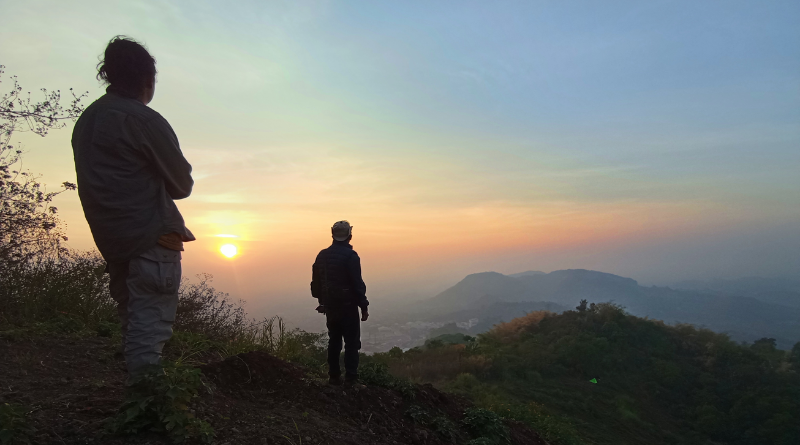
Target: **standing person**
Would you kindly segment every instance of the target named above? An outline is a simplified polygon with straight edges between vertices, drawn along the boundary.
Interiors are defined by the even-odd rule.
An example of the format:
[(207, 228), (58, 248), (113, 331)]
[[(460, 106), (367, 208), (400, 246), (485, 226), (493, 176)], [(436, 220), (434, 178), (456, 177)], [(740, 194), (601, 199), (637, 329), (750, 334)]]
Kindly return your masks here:
[(154, 97), (156, 69), (154, 60), (145, 47), (132, 39), (118, 35), (110, 41), (98, 66), (97, 78), (109, 85), (104, 95), (87, 107), (75, 125), (72, 140), (79, 196), (96, 245), (106, 261), (110, 279), (110, 294), (117, 303), (122, 326), (124, 353), (130, 384), (139, 376), (160, 365), (163, 346), (170, 339), (178, 302), (178, 290), (181, 279), (181, 253), (184, 242), (194, 240), (173, 200), (189, 197), (193, 186), (191, 167), (180, 150), (177, 137), (167, 121), (158, 113), (147, 106)]
[[(312, 268), (311, 292), (313, 297), (318, 299), (320, 305), (317, 310), (326, 315), (329, 338), (328, 353), (329, 375), (329, 383), (336, 385), (341, 384), (341, 371), (339, 362), (343, 338), (344, 344), (345, 382), (356, 384), (358, 379), (359, 351), (361, 347), (360, 336), (360, 321), (366, 321), (369, 316), (368, 307), (369, 303), (366, 297), (366, 286), (362, 278), (360, 258), (349, 243), (352, 238), (352, 227), (348, 221), (338, 221), (332, 227), (333, 244), (318, 254)], [(362, 315), (359, 320), (359, 307)]]

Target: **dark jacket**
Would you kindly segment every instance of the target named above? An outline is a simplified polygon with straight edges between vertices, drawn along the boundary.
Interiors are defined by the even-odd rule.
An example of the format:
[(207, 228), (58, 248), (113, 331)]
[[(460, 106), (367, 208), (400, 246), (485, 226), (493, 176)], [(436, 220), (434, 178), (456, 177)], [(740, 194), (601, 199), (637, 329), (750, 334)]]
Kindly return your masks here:
[(334, 241), (330, 247), (319, 252), (312, 267), (312, 277), (311, 288), (312, 296), (318, 299), (321, 304), (329, 308), (357, 305), (365, 310), (369, 304), (366, 295), (366, 286), (361, 275), (360, 259), (357, 253), (347, 241)]
[(129, 260), (154, 246), (161, 235), (176, 232), (185, 241), (194, 240), (173, 200), (185, 198), (190, 195), (193, 184), (190, 166), (180, 150), (177, 137), (167, 121), (158, 113), (136, 100), (110, 93), (101, 97), (87, 108), (76, 123), (72, 137), (79, 196), (97, 247), (108, 262), (121, 262)]

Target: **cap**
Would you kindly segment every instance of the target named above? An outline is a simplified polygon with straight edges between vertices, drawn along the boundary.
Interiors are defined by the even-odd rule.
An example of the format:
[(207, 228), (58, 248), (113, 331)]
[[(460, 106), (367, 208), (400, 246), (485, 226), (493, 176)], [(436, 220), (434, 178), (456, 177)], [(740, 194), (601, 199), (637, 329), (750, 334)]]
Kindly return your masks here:
[(333, 238), (337, 241), (345, 241), (351, 236), (353, 227), (346, 220), (342, 220), (335, 223), (332, 227), (332, 234)]

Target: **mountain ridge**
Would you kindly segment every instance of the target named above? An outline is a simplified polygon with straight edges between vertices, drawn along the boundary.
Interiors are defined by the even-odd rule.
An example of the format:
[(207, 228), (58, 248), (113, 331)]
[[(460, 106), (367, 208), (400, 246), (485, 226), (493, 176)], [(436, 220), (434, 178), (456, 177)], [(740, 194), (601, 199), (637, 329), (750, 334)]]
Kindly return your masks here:
[(438, 314), (473, 309), (488, 301), (511, 303), (534, 302), (549, 302), (565, 307), (572, 307), (585, 298), (590, 303), (611, 302), (622, 306), (633, 315), (658, 319), (668, 323), (687, 323), (726, 333), (736, 340), (753, 341), (763, 337), (776, 338), (780, 347), (787, 348), (800, 339), (800, 308), (776, 304), (750, 296), (731, 295), (718, 291), (712, 293), (689, 289), (673, 289), (668, 287), (640, 286), (636, 280), (608, 273), (583, 269), (567, 269), (543, 273), (527, 273), (507, 275), (496, 272), (482, 272), (468, 275), (458, 283), (421, 304), (423, 309)]

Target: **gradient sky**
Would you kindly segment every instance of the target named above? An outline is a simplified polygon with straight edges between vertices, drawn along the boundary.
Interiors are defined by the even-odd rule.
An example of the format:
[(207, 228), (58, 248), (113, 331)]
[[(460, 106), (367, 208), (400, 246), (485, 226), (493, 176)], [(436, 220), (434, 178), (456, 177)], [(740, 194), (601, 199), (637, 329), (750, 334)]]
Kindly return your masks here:
[[(158, 61), (159, 76), (153, 108), (169, 119), (195, 172), (195, 193), (178, 205), (199, 241), (187, 245), (184, 272), (215, 274), (217, 286), (266, 310), (281, 298), (306, 298), (312, 257), (329, 242), (329, 226), (338, 219), (350, 219), (371, 295), (433, 294), (472, 272), (589, 268), (631, 277), (646, 283), (713, 277), (800, 275), (800, 1), (460, 2), (282, 1), (1, 1), (0, 62), (30, 90), (39, 88), (88, 90), (91, 102), (104, 91), (94, 77), (98, 58), (111, 36), (124, 33), (145, 43)], [(70, 143), (71, 125), (42, 139), (20, 134), (27, 149), (25, 165), (53, 185), (75, 178)], [(58, 200), (74, 248), (94, 247), (75, 192)], [(217, 248), (233, 239), (242, 253), (233, 260), (223, 259)]]

